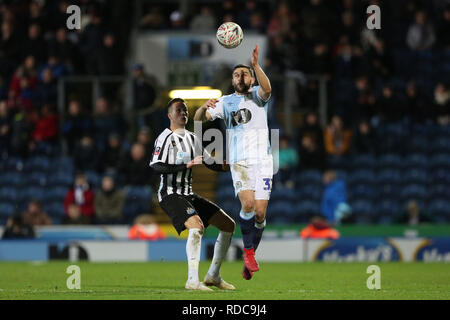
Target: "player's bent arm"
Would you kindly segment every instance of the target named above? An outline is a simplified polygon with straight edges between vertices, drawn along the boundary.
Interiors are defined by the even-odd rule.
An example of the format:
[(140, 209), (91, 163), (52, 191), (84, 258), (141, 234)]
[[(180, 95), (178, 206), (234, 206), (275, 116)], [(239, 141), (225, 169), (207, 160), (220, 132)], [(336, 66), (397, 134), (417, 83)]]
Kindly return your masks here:
[(225, 172), (229, 171), (229, 166), (225, 164), (208, 164), (204, 162), (204, 164), (208, 169), (219, 172)]
[(270, 98), (272, 90), (271, 86), (270, 81), (262, 69), (259, 65), (254, 66), (254, 69), (256, 77), (258, 81), (259, 85), (258, 93), (261, 98), (266, 101)]
[(194, 116), (194, 121), (200, 121), (204, 122), (209, 121), (211, 120), (211, 116), (207, 111), (207, 107), (205, 106), (201, 106), (203, 107), (198, 108)]
[(175, 173), (186, 169), (188, 165), (184, 164), (174, 165), (168, 164), (161, 162), (157, 162), (150, 165), (151, 168), (160, 173), (165, 174)]

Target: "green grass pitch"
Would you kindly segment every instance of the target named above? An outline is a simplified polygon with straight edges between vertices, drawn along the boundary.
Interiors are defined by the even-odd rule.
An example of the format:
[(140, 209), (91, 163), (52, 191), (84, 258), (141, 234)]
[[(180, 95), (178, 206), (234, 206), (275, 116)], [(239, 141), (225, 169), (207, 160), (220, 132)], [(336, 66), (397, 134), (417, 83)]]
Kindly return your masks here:
[[(184, 289), (187, 273), (187, 262), (117, 263), (60, 262), (40, 263), (12, 263), (2, 262), (0, 266), (0, 299), (27, 299), (70, 300), (119, 299), (138, 300), (145, 299), (156, 300), (160, 299), (181, 300), (296, 300), (349, 299), (353, 300), (368, 299), (405, 299), (410, 300), (427, 299), (450, 299), (450, 265), (442, 263), (295, 263), (260, 263), (260, 271), (255, 274), (253, 280), (247, 281), (241, 277), (242, 262), (224, 263), (221, 272), (224, 279), (236, 286), (236, 291), (222, 291), (214, 287), (214, 293), (188, 291)], [(70, 264), (77, 264), (81, 269), (81, 290), (68, 290), (66, 284), (67, 278), (66, 269)], [(369, 290), (365, 284), (369, 276), (365, 271), (370, 264), (377, 264), (381, 270), (381, 290)], [(209, 261), (200, 263), (200, 277), (202, 280), (209, 267)]]

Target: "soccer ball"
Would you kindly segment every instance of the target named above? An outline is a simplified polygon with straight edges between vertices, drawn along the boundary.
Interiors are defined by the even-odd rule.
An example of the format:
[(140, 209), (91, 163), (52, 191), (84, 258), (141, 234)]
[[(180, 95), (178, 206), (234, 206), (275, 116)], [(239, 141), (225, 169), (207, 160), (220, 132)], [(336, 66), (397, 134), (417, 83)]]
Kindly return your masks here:
[(243, 32), (240, 26), (233, 22), (226, 22), (221, 25), (218, 29), (216, 35), (218, 42), (224, 47), (228, 49), (235, 48), (240, 45), (243, 39)]

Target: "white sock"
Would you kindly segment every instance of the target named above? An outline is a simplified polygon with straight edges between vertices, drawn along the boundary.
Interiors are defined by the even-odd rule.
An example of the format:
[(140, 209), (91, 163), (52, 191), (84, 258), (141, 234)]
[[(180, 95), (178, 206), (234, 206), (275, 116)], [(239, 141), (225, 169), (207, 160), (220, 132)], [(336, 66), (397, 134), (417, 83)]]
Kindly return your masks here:
[(201, 242), (203, 234), (201, 230), (197, 228), (192, 228), (194, 229), (189, 229), (189, 234), (186, 245), (186, 249), (188, 264), (188, 281), (192, 283), (199, 282), (198, 271), (201, 252)]
[(220, 232), (215, 244), (213, 257), (211, 265), (208, 271), (208, 273), (211, 277), (216, 278), (220, 275), (220, 268), (223, 261), (228, 251), (232, 239), (233, 233), (221, 231)]

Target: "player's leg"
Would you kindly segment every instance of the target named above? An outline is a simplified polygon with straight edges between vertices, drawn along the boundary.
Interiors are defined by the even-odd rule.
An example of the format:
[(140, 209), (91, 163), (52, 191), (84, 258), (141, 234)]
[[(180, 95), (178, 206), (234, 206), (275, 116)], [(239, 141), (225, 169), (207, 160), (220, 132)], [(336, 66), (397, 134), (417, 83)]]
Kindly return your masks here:
[(255, 200), (255, 222), (254, 226), (255, 228), (253, 242), (254, 250), (256, 251), (258, 247), (261, 240), (264, 229), (266, 225), (266, 213), (268, 205), (268, 200)]
[(199, 276), (198, 272), (201, 253), (201, 243), (204, 230), (203, 222), (198, 215), (192, 215), (184, 224), (189, 232), (188, 238), (186, 244), (186, 251), (188, 262), (188, 279), (185, 286), (186, 289), (208, 291), (212, 290), (202, 284), (199, 280)]
[(234, 220), (221, 210), (219, 210), (209, 219), (209, 224), (217, 227), (220, 231), (215, 244), (211, 265), (204, 279), (204, 285), (213, 285), (221, 289), (230, 290), (235, 290), (234, 286), (224, 281), (220, 275), (220, 269), (230, 246), (232, 238), (235, 228), (235, 224)]

